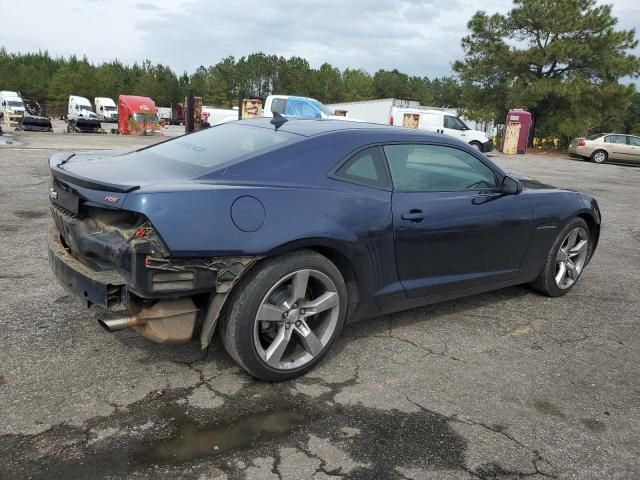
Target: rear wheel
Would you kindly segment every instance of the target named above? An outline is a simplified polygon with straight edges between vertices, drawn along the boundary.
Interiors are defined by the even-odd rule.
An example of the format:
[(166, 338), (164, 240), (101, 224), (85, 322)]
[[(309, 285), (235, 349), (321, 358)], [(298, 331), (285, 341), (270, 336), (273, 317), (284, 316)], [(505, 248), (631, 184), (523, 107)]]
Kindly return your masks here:
[(343, 278), (336, 266), (325, 257), (312, 251), (304, 250), (266, 261), (236, 286), (226, 313), (220, 322), (220, 335), (226, 350), (243, 368), (256, 377), (268, 381), (281, 381), (296, 377), (313, 368), (328, 351), (338, 335), (344, 323), (346, 313), (347, 293)]
[(606, 162), (608, 158), (608, 154), (606, 151), (602, 150), (596, 150), (591, 154), (590, 159), (592, 162), (597, 163), (602, 163)]
[(531, 284), (537, 289), (549, 296), (555, 297), (565, 295), (575, 285), (588, 261), (593, 247), (590, 241), (589, 230), (585, 221), (580, 218), (575, 218), (562, 229), (549, 253), (544, 267), (538, 278)]

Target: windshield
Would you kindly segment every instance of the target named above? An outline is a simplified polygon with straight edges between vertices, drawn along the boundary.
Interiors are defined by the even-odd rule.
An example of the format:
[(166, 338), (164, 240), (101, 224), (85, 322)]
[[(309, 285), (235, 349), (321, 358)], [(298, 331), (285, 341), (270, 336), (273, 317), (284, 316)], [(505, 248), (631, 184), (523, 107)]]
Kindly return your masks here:
[(148, 151), (170, 160), (178, 162), (184, 162), (201, 167), (209, 168), (236, 161), (291, 143), (303, 137), (297, 135), (272, 129), (233, 124), (222, 124), (182, 137), (150, 147)]
[(79, 109), (85, 111), (92, 111), (92, 110), (91, 106), (83, 105), (79, 105)]
[(116, 111), (116, 107), (112, 106), (104, 106), (103, 109), (105, 111)]
[(7, 105), (11, 107), (20, 107), (24, 108), (24, 104), (20, 101), (15, 101), (9, 100), (8, 102), (7, 100)]
[(156, 123), (159, 121), (158, 117), (156, 114), (148, 115), (150, 114), (138, 113), (134, 113), (133, 116), (134, 120), (138, 122)]
[(336, 112), (323, 104), (315, 100), (311, 100), (311, 103), (315, 105), (321, 111), (326, 115), (330, 116), (334, 116)]

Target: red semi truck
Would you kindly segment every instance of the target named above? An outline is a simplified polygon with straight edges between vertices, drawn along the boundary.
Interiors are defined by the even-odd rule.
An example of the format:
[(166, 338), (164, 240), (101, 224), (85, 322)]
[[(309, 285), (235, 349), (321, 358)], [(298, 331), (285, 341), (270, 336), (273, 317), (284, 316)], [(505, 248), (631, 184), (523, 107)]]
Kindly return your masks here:
[(160, 129), (156, 106), (153, 100), (147, 97), (127, 95), (120, 95), (118, 98), (118, 127), (120, 134), (127, 135), (139, 135), (152, 134)]

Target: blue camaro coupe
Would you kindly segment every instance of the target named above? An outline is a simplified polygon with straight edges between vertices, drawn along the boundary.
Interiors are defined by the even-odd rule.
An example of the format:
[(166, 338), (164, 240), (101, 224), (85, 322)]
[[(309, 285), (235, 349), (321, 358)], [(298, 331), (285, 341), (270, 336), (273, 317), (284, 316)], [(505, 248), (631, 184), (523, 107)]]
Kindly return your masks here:
[(601, 222), (598, 204), (591, 196), (508, 175), (480, 153), (454, 138), (417, 130), (334, 120), (287, 120), (281, 117), (228, 123), (131, 152), (113, 151), (58, 153), (50, 158), (51, 184), (49, 194), (54, 222), (49, 235), (49, 261), (57, 279), (89, 304), (104, 308), (98, 322), (109, 331), (130, 328), (157, 342), (188, 342), (197, 331), (203, 349), (209, 345), (216, 328), (228, 353), (246, 370), (260, 379), (276, 381), (296, 377), (316, 365), (333, 344), (345, 323), (518, 284), (530, 283), (546, 295), (560, 296), (572, 289), (597, 246)]

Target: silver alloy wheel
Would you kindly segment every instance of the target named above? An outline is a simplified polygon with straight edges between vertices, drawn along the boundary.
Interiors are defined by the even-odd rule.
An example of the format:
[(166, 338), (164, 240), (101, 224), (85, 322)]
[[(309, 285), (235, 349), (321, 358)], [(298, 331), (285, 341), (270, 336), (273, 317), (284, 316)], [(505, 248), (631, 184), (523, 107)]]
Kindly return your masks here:
[(278, 281), (263, 298), (255, 318), (254, 327), (254, 345), (261, 359), (270, 367), (281, 370), (288, 370), (303, 366), (320, 354), (333, 336), (337, 325), (340, 311), (340, 299), (334, 282), (322, 272), (312, 269), (301, 269), (287, 275)]
[(601, 151), (599, 151), (594, 154), (593, 158), (595, 163), (601, 163), (605, 161), (607, 157), (605, 152)]
[(577, 227), (570, 231), (563, 241), (557, 255), (556, 261), (555, 280), (557, 286), (561, 289), (566, 289), (571, 287), (577, 280), (585, 264), (588, 252), (589, 244), (588, 235), (585, 229), (581, 227)]

